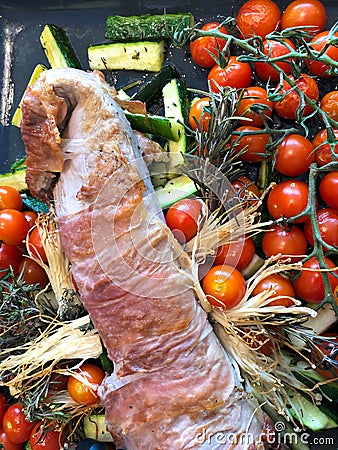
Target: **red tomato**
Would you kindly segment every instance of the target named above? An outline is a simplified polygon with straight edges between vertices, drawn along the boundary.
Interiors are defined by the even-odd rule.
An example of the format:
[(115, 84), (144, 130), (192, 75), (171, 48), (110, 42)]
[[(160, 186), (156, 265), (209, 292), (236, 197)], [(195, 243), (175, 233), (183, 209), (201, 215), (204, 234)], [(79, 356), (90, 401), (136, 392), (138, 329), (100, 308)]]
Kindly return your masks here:
[(295, 298), (295, 291), (290, 281), (286, 278), (280, 275), (276, 274), (271, 274), (259, 282), (252, 292), (254, 296), (259, 294), (267, 290), (271, 290), (271, 298), (280, 297), (280, 298), (273, 300), (269, 302), (268, 306), (283, 306), (288, 307), (294, 304), (290, 297)]
[(271, 355), (274, 347), (274, 343), (270, 337), (262, 331), (258, 334), (257, 332), (253, 333), (252, 330), (243, 328), (245, 329), (240, 330), (247, 334), (243, 335), (244, 340), (248, 345), (248, 346), (257, 351), (267, 356)]
[[(236, 143), (236, 147), (235, 149), (237, 153), (242, 152), (239, 156), (239, 159), (246, 162), (253, 162), (253, 163), (262, 161), (264, 159), (266, 152), (266, 147), (269, 142), (270, 136), (268, 133), (263, 133), (261, 129), (257, 127), (246, 125), (237, 128), (231, 138), (231, 142)], [(241, 136), (236, 133), (246, 133)]]
[[(22, 258), (22, 256), (21, 252), (18, 247), (14, 246), (10, 246), (3, 243), (2, 243), (0, 247), (0, 269), (7, 269), (11, 266), (14, 272), (17, 272), (18, 269)], [(1, 271), (0, 273), (0, 278), (1, 276)]]
[(292, 228), (288, 228), (275, 225), (271, 229), (264, 233), (262, 240), (262, 249), (265, 255), (269, 257), (281, 254), (282, 259), (289, 255), (292, 262), (298, 261), (302, 259), (306, 253), (307, 247), (307, 241), (305, 236), (301, 229), (296, 226), (292, 226)]
[(23, 257), (18, 269), (18, 273), (23, 273), (23, 278), (22, 276), (23, 281), (27, 284), (38, 284), (40, 288), (45, 287), (49, 282), (49, 280), (45, 270), (35, 261), (27, 257)]
[[(316, 342), (322, 354), (321, 355), (317, 355), (316, 360), (319, 358), (322, 359), (323, 356), (328, 356), (333, 360), (337, 361), (338, 357), (335, 350), (337, 349), (338, 343), (338, 336), (334, 333), (325, 333), (321, 336), (332, 338), (327, 340), (321, 340), (320, 342)], [(330, 370), (324, 368), (322, 369), (317, 366), (316, 370), (320, 375), (328, 379), (330, 379), (338, 377), (338, 368), (334, 367)]]
[[(269, 61), (273, 61), (273, 58), (277, 58), (281, 56), (286, 55), (290, 53), (290, 48), (296, 51), (296, 48), (292, 41), (288, 39), (284, 39), (279, 41), (271, 40), (265, 40), (263, 43), (263, 53), (267, 56)], [(258, 76), (264, 81), (279, 82), (280, 76), (278, 71), (272, 67), (269, 63), (263, 62), (256, 62), (255, 65), (255, 70)], [(291, 73), (291, 66), (287, 59), (283, 61), (278, 61), (274, 62), (285, 74), (290, 75)]]
[(14, 188), (10, 186), (6, 186), (2, 185), (0, 187), (0, 210), (7, 209), (14, 209), (20, 211), (22, 207), (22, 199), (20, 193)]
[[(323, 241), (332, 246), (338, 246), (338, 211), (330, 208), (323, 208), (318, 210), (316, 215), (320, 234)], [(311, 246), (315, 245), (314, 244), (314, 240), (312, 228), (310, 220), (304, 224), (304, 233), (307, 239)], [(324, 252), (326, 249), (324, 246)]]
[(166, 221), (167, 225), (171, 230), (176, 238), (180, 243), (184, 243), (192, 239), (196, 235), (198, 228), (198, 219), (201, 213), (202, 204), (199, 200), (193, 199), (184, 199), (177, 202), (170, 207), (166, 215)]
[[(310, 71), (315, 75), (319, 77), (326, 77), (333, 76), (326, 72), (329, 68), (328, 65), (323, 63), (316, 60), (307, 60), (306, 65)], [(319, 52), (321, 52), (328, 43), (329, 31), (323, 31), (315, 36), (310, 42), (309, 45), (310, 49)], [(335, 61), (338, 61), (338, 48), (333, 45), (329, 45), (323, 54), (326, 55)], [(338, 33), (333, 34), (333, 38), (337, 39)]]
[[(319, 265), (318, 261), (314, 256), (304, 263), (299, 276), (295, 279), (293, 283), (297, 296), (306, 302), (319, 303), (324, 299), (325, 292), (321, 273), (319, 269)], [(328, 275), (332, 291), (338, 286), (338, 279), (330, 271)], [(325, 257), (324, 259), (328, 269), (334, 269), (336, 266), (329, 258)], [(318, 269), (309, 271), (305, 269)]]
[(43, 246), (38, 228), (34, 228), (31, 232), (28, 237), (27, 244), (28, 249), (29, 249), (33, 256), (41, 258), (41, 260), (45, 263), (49, 262), (48, 261), (45, 251)]
[(0, 211), (0, 240), (6, 244), (15, 246), (20, 244), (25, 237), (28, 231), (28, 225), (26, 220), (24, 216), (21, 212), (14, 209), (5, 209)]
[(243, 37), (259, 36), (264, 39), (267, 34), (279, 29), (280, 26), (281, 14), (279, 7), (271, 0), (249, 0), (241, 7), (236, 18), (238, 27)]
[(82, 382), (73, 376), (70, 376), (68, 380), (68, 392), (72, 399), (80, 404), (85, 405), (91, 405), (95, 404), (99, 402), (99, 398), (97, 392), (98, 388), (102, 382), (105, 376), (105, 372), (99, 367), (95, 365), (87, 363), (84, 363), (76, 372), (82, 377)]
[[(0, 430), (0, 447), (4, 449), (5, 450), (23, 450), (24, 446), (23, 443), (13, 443), (8, 437), (5, 432), (1, 427)], [(1, 443), (2, 445), (4, 447), (1, 447)]]
[[(308, 184), (303, 181), (290, 179), (277, 184), (270, 193), (267, 200), (267, 207), (270, 214), (274, 219), (283, 218), (290, 218), (301, 213), (307, 205), (309, 192)], [(301, 216), (294, 221), (300, 223), (308, 221), (307, 216)]]
[(2, 426), (4, 416), (9, 406), (7, 397), (2, 393), (0, 393), (0, 423)]
[(263, 120), (262, 115), (267, 118), (272, 115), (273, 103), (268, 98), (266, 89), (258, 86), (253, 86), (245, 89), (241, 98), (238, 104), (238, 107), (236, 111), (236, 115), (245, 117), (246, 119), (250, 119), (250, 121), (244, 120), (240, 120), (241, 125), (249, 125), (258, 127), (264, 124)]
[(189, 113), (189, 121), (190, 125), (193, 130), (197, 130), (199, 128), (200, 130), (207, 131), (209, 122), (211, 117), (210, 110), (210, 97), (204, 97), (199, 99), (198, 99), (192, 103)]
[[(284, 80), (282, 89), (280, 90), (280, 94), (286, 94), (281, 100), (274, 102), (274, 109), (280, 116), (286, 119), (296, 119), (297, 115), (306, 116), (312, 112), (313, 108), (308, 104), (303, 107), (301, 104), (301, 99), (299, 94)], [(295, 81), (297, 88), (301, 90), (310, 100), (317, 101), (319, 97), (319, 91), (317, 82), (313, 78), (306, 74), (301, 74), (296, 81), (291, 75), (289, 80)]]
[(26, 417), (26, 415), (23, 411), (23, 408), (21, 404), (17, 402), (9, 407), (5, 413), (3, 421), (3, 429), (7, 436), (13, 443), (18, 444), (22, 443), (28, 440), (32, 429), (34, 425), (34, 422), (29, 422)]
[(34, 427), (31, 432), (29, 439), (30, 446), (32, 450), (58, 450), (62, 447), (60, 445), (61, 437), (61, 433), (54, 428), (50, 423), (45, 429), (43, 425), (40, 421)]
[(315, 154), (313, 145), (308, 139), (298, 134), (288, 134), (277, 147), (275, 151), (275, 169), (284, 175), (291, 177), (298, 176), (308, 171), (310, 166), (315, 160)]
[(287, 28), (295, 27), (297, 28), (306, 26), (311, 27), (305, 30), (310, 34), (316, 34), (324, 29), (326, 22), (326, 11), (324, 5), (318, 0), (295, 0), (289, 4), (282, 14), (281, 27), (283, 30)]
[[(248, 196), (249, 192), (250, 193), (250, 197), (255, 201), (261, 196), (261, 193), (258, 187), (248, 178), (244, 176), (240, 176), (239, 178), (235, 180), (231, 183), (233, 188), (239, 197), (240, 198), (242, 199)], [(249, 203), (251, 202), (246, 202)]]
[(335, 161), (338, 157), (338, 145), (336, 142), (338, 139), (338, 129), (333, 130), (335, 138), (335, 141), (333, 143), (333, 147), (331, 150), (331, 147), (327, 140), (327, 130), (323, 129), (317, 133), (312, 141), (313, 147), (314, 145), (315, 151), (316, 163), (321, 167), (333, 161), (332, 153), (335, 155)]
[(336, 121), (338, 121), (338, 91), (330, 91), (322, 98), (320, 104), (320, 108), (331, 118)]
[(322, 179), (319, 186), (319, 190), (321, 197), (326, 204), (332, 208), (338, 210), (338, 171), (333, 171), (327, 173)]
[(211, 268), (202, 280), (202, 288), (208, 299), (212, 305), (229, 309), (235, 307), (242, 299), (245, 293), (246, 285), (243, 275), (236, 269), (227, 265), (219, 265)]
[(228, 63), (223, 69), (217, 64), (213, 66), (209, 72), (208, 77), (208, 81), (213, 92), (219, 92), (221, 87), (231, 87), (237, 89), (246, 88), (250, 86), (252, 77), (252, 72), (251, 68), (249, 64), (245, 62), (240, 62), (236, 56), (230, 56)]
[(28, 224), (29, 229), (31, 229), (35, 224), (36, 219), (38, 218), (38, 214), (36, 212), (32, 211), (23, 211), (23, 214)]
[(236, 241), (223, 245), (217, 249), (216, 256), (214, 261), (214, 265), (223, 265), (221, 264), (229, 265), (236, 268), (237, 270), (241, 270), (247, 266), (251, 261), (255, 253), (255, 247), (253, 239), (251, 237), (243, 238), (245, 237), (240, 237), (234, 240)]
[[(226, 41), (225, 39), (217, 38), (210, 36), (201, 36), (196, 39), (190, 43), (191, 56), (195, 63), (202, 67), (206, 68), (210, 68), (216, 64), (216, 59), (211, 55), (214, 55), (217, 59), (220, 51), (225, 47)], [(201, 30), (207, 31), (217, 29), (221, 24), (217, 22), (210, 22), (201, 27)], [(219, 31), (227, 36), (228, 33), (225, 27), (220, 27)]]

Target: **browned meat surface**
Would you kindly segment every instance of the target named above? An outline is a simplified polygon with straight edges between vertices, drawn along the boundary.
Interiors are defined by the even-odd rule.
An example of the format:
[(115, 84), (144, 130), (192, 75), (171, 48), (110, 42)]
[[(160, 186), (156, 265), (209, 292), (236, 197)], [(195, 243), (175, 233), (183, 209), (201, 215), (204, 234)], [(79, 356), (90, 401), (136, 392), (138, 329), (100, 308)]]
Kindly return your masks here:
[(100, 389), (100, 395), (106, 410), (107, 425), (119, 448), (136, 449), (232, 449), (261, 448), (260, 437), (264, 423), (264, 418), (257, 405), (240, 386), (237, 373), (216, 338), (204, 312), (196, 301), (189, 269), (179, 251), (179, 246), (167, 228), (156, 203), (146, 167), (134, 135), (121, 109), (113, 99), (109, 88), (99, 75), (72, 69), (47, 70), (25, 96), (21, 129), (27, 153), (27, 181), (32, 192), (43, 198), (50, 189), (50, 180), (58, 178), (52, 192), (64, 250), (72, 263), (73, 273), (83, 301), (115, 367), (114, 373), (106, 379)]

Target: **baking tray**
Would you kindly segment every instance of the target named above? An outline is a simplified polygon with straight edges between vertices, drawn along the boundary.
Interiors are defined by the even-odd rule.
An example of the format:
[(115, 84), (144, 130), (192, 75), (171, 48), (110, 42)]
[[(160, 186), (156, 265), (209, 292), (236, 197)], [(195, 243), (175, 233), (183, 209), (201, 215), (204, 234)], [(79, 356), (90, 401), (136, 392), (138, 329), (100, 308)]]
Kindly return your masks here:
[[(0, 65), (1, 78), (0, 83), (1, 100), (0, 105), (0, 172), (7, 172), (13, 161), (25, 153), (19, 129), (11, 125), (11, 119), (34, 68), (39, 62), (49, 66), (39, 40), (43, 26), (47, 23), (53, 23), (65, 29), (80, 59), (83, 69), (88, 69), (87, 49), (89, 45), (105, 42), (105, 21), (108, 14), (135, 14), (191, 11), (197, 20), (221, 19), (231, 14), (236, 13), (245, 0), (187, 0), (183, 2), (176, 0), (157, 1), (151, 0), (105, 0), (99, 1), (63, 0), (56, 1), (48, 0), (29, 2), (23, 0), (1, 0), (0, 5), (0, 42), (1, 46)], [(173, 62), (186, 79), (189, 87), (207, 89), (205, 69), (195, 68), (187, 54), (188, 49), (172, 49), (168, 52), (167, 59)], [(118, 88), (145, 76), (141, 73), (129, 72), (112, 72), (112, 80)], [(338, 18), (338, 6), (336, 0), (326, 0), (324, 2), (328, 12), (328, 27)], [(281, 0), (276, 3), (283, 9), (290, 1)]]

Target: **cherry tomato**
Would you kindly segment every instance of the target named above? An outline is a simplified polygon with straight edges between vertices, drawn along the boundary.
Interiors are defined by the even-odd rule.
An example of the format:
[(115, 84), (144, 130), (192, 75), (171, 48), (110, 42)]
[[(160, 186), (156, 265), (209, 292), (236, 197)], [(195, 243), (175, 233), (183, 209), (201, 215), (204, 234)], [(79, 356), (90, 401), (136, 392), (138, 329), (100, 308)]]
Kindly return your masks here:
[(251, 261), (255, 253), (255, 247), (253, 239), (250, 237), (245, 238), (243, 237), (239, 237), (234, 240), (236, 241), (223, 245), (217, 249), (216, 256), (214, 261), (214, 265), (223, 265), (221, 264), (229, 265), (236, 268), (237, 270), (241, 270), (245, 268)]
[(49, 262), (48, 261), (45, 251), (43, 246), (38, 228), (34, 228), (30, 233), (27, 240), (27, 246), (33, 256), (41, 258), (41, 260), (45, 263)]
[[(297, 296), (306, 302), (319, 303), (324, 299), (325, 294), (321, 271), (319, 270), (319, 264), (317, 258), (313, 257), (304, 263), (299, 276), (295, 279), (293, 283)], [(338, 279), (330, 271), (328, 274), (330, 285), (333, 292), (338, 284)], [(329, 258), (325, 257), (324, 260), (329, 270), (330, 269), (335, 269), (336, 265)], [(318, 269), (309, 271), (305, 269)]]
[[(10, 246), (3, 243), (2, 243), (0, 247), (0, 269), (7, 269), (11, 266), (14, 272), (17, 272), (18, 269), (21, 261), (22, 260), (22, 256), (21, 252), (18, 247), (14, 246)], [(0, 273), (0, 278), (1, 276), (1, 271)]]
[(271, 355), (274, 347), (274, 341), (270, 338), (269, 334), (265, 334), (262, 329), (262, 331), (253, 333), (252, 330), (243, 328), (245, 329), (240, 330), (245, 333), (243, 336), (244, 341), (248, 344), (249, 347), (267, 356)]
[(9, 406), (7, 397), (2, 393), (0, 393), (0, 423), (2, 426), (4, 416)]
[(68, 392), (72, 399), (80, 404), (85, 405), (92, 405), (98, 403), (99, 399), (97, 392), (98, 388), (102, 382), (105, 376), (105, 372), (99, 367), (95, 365), (88, 363), (84, 363), (76, 372), (82, 377), (82, 382), (73, 376), (70, 376), (68, 380)]
[(338, 91), (330, 91), (321, 99), (320, 104), (320, 108), (331, 118), (336, 121), (338, 121)]
[(18, 190), (10, 186), (6, 186), (2, 185), (0, 187), (0, 210), (7, 209), (14, 209), (20, 211), (22, 207), (22, 199), (20, 194)]
[(279, 7), (271, 0), (249, 0), (240, 8), (236, 19), (238, 27), (243, 37), (247, 38), (253, 36), (259, 36), (264, 39), (267, 34), (279, 29), (280, 26), (281, 14)]
[(316, 34), (324, 29), (326, 22), (326, 11), (324, 5), (318, 0), (295, 0), (288, 5), (282, 14), (281, 27), (283, 30), (287, 28), (295, 27), (297, 28), (306, 26), (311, 27), (306, 29), (307, 33), (312, 34)]
[(45, 270), (35, 261), (27, 257), (23, 257), (18, 269), (18, 273), (24, 272), (22, 277), (23, 281), (27, 284), (38, 284), (40, 288), (45, 287), (49, 282), (49, 280)]
[(335, 140), (338, 140), (338, 129), (334, 129), (333, 131), (335, 138), (333, 145), (333, 149), (331, 151), (331, 147), (327, 140), (327, 130), (323, 129), (317, 133), (312, 141), (313, 147), (314, 145), (315, 151), (316, 163), (321, 167), (333, 161), (332, 151), (336, 160), (338, 157), (338, 145)]
[(32, 450), (59, 450), (60, 448), (61, 433), (54, 428), (51, 424), (47, 425), (47, 431), (41, 422), (40, 422), (35, 425), (30, 434), (29, 440), (30, 446)]
[[(284, 80), (282, 89), (280, 90), (280, 94), (285, 94), (284, 98), (278, 101), (274, 102), (274, 109), (280, 116), (286, 119), (296, 119), (298, 113), (302, 116), (307, 116), (312, 112), (313, 108), (308, 104), (303, 107), (300, 96), (294, 89), (292, 89), (288, 82)], [(317, 101), (319, 97), (319, 91), (317, 82), (313, 78), (306, 74), (302, 74), (295, 81), (294, 77), (290, 76), (290, 80), (295, 82), (297, 87), (311, 100)]]
[(239, 61), (236, 56), (230, 56), (228, 63), (224, 68), (220, 67), (218, 64), (214, 65), (209, 72), (208, 77), (208, 81), (213, 92), (219, 92), (220, 88), (225, 87), (231, 87), (236, 89), (247, 88), (251, 83), (252, 75), (252, 71), (250, 66), (248, 63)]
[(25, 237), (28, 231), (28, 225), (26, 220), (24, 216), (21, 212), (14, 209), (5, 209), (0, 211), (0, 240), (6, 244), (15, 246), (20, 244)]
[[(310, 72), (319, 77), (325, 77), (333, 76), (326, 72), (329, 68), (329, 66), (323, 63), (316, 60), (307, 60), (306, 65), (310, 71)], [(322, 52), (322, 51), (327, 44), (329, 36), (330, 31), (324, 31), (319, 33), (310, 41), (309, 45), (310, 49), (318, 52)], [(329, 57), (333, 60), (338, 62), (338, 48), (333, 45), (329, 45), (323, 54)], [(338, 33), (334, 33), (333, 38), (337, 39)]]
[[(206, 68), (210, 68), (216, 64), (216, 59), (211, 55), (213, 55), (217, 58), (219, 53), (224, 47), (226, 43), (226, 39), (217, 38), (210, 36), (201, 36), (196, 39), (190, 43), (191, 56), (194, 62), (200, 66)], [(201, 27), (201, 30), (207, 31), (215, 29), (219, 27), (221, 23), (215, 22), (210, 22)], [(219, 31), (227, 36), (228, 33), (225, 27), (220, 27)]]
[(7, 436), (13, 443), (18, 444), (22, 443), (28, 440), (32, 429), (34, 425), (34, 422), (29, 422), (26, 417), (21, 404), (17, 402), (10, 406), (5, 413), (3, 420), (3, 429)]
[(267, 290), (272, 290), (270, 298), (281, 297), (270, 302), (269, 302), (268, 306), (283, 306), (288, 307), (294, 304), (290, 297), (295, 298), (295, 291), (293, 287), (291, 282), (286, 278), (280, 275), (276, 274), (271, 274), (259, 282), (252, 292), (254, 296), (259, 294)]
[(34, 226), (37, 218), (38, 218), (38, 214), (36, 212), (32, 211), (23, 211), (23, 214), (28, 224), (29, 230)]
[[(256, 184), (255, 184), (248, 178), (244, 176), (240, 176), (235, 180), (231, 183), (233, 188), (239, 197), (240, 198), (242, 199), (248, 196), (248, 192), (249, 193), (254, 202), (255, 200), (261, 197), (261, 193), (259, 189)], [(250, 204), (250, 201), (246, 202)]]
[[(262, 161), (264, 159), (266, 152), (266, 147), (269, 142), (270, 136), (268, 133), (263, 133), (261, 129), (257, 127), (246, 125), (237, 128), (231, 138), (231, 142), (236, 143), (235, 151), (238, 153), (244, 151), (244, 152), (239, 155), (239, 159), (246, 162), (253, 162), (253, 163)], [(241, 136), (236, 133), (246, 133)]]
[[(318, 210), (316, 215), (317, 219), (318, 226), (321, 237), (323, 241), (332, 246), (338, 246), (338, 211), (331, 208), (323, 208)], [(307, 239), (311, 246), (315, 245), (314, 244), (314, 239), (312, 227), (310, 220), (304, 224), (304, 233)], [(325, 251), (325, 247), (323, 246)]]
[(271, 229), (265, 232), (262, 239), (262, 249), (265, 255), (268, 257), (274, 256), (280, 254), (282, 259), (289, 256), (292, 262), (298, 261), (302, 259), (306, 253), (307, 247), (307, 240), (302, 230), (296, 226), (292, 226), (291, 228), (282, 227), (278, 225), (274, 225)]
[(266, 89), (258, 86), (253, 86), (245, 89), (241, 98), (238, 104), (236, 115), (245, 117), (246, 119), (250, 119), (250, 121), (244, 120), (240, 120), (241, 125), (249, 125), (258, 127), (264, 124), (262, 116), (263, 114), (266, 118), (272, 116), (273, 104), (268, 98)]
[[(0, 448), (3, 448), (5, 450), (23, 450), (24, 447), (23, 443), (15, 443), (10, 440), (7, 435), (3, 429), (4, 428), (0, 428), (0, 444)], [(1, 447), (2, 444), (3, 447)]]
[(198, 228), (198, 219), (201, 213), (202, 204), (199, 200), (193, 199), (184, 199), (177, 202), (168, 209), (166, 216), (166, 221), (167, 225), (171, 230), (176, 238), (180, 243), (184, 243), (192, 239), (196, 235)]
[[(322, 360), (322, 356), (328, 356), (337, 362), (338, 356), (335, 351), (338, 345), (338, 338), (336, 334), (328, 332), (321, 335), (331, 339), (325, 340), (321, 340), (320, 342), (316, 342), (320, 350), (323, 355), (318, 355), (316, 359), (321, 358)], [(316, 370), (320, 375), (327, 379), (330, 379), (338, 377), (338, 368), (334, 367), (330, 370), (328, 369), (317, 367)]]
[[(267, 200), (267, 207), (270, 214), (274, 219), (283, 218), (290, 218), (301, 213), (307, 205), (309, 192), (308, 184), (303, 181), (299, 180), (290, 179), (277, 184), (270, 193)], [(303, 215), (295, 220), (296, 223), (302, 223), (308, 220), (306, 215)]]
[(189, 122), (192, 129), (196, 130), (200, 127), (200, 130), (207, 131), (209, 122), (211, 117), (210, 110), (210, 97), (204, 97), (199, 99), (198, 99), (192, 103), (189, 113)]
[[(296, 48), (292, 41), (288, 39), (284, 39), (279, 41), (273, 40), (265, 40), (263, 43), (263, 53), (268, 56), (270, 61), (274, 58), (289, 54), (291, 49), (296, 50)], [(255, 70), (258, 76), (264, 81), (278, 82), (280, 78), (279, 72), (275, 69), (268, 63), (264, 62), (256, 62), (255, 65)], [(290, 60), (278, 61), (274, 62), (285, 74), (290, 75), (291, 70)]]
[[(314, 148), (310, 140), (298, 134), (288, 134), (277, 147), (275, 151), (275, 169), (284, 175), (291, 177), (298, 176), (308, 171), (310, 166), (315, 160), (315, 153)], [(292, 164), (289, 162), (292, 161)]]
[(333, 171), (327, 173), (322, 179), (319, 186), (319, 190), (321, 197), (326, 204), (332, 208), (338, 210), (338, 171)]
[(245, 293), (246, 285), (244, 277), (238, 270), (231, 266), (227, 265), (217, 265), (210, 269), (202, 280), (202, 288), (208, 299), (208, 300), (212, 305), (229, 309), (235, 307), (242, 299)]

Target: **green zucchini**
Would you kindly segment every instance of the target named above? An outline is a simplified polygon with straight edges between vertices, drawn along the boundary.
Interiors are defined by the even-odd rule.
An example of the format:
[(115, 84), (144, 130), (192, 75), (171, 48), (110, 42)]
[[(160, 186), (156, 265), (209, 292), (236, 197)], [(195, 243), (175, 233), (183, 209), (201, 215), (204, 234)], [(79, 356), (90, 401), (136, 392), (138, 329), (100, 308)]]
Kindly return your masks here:
[(81, 64), (75, 52), (65, 31), (61, 28), (52, 24), (46, 24), (40, 36), (40, 41), (45, 52), (47, 58), (52, 68), (56, 68), (71, 67), (81, 69)]
[(130, 70), (143, 71), (158, 72), (162, 67), (167, 48), (164, 40), (157, 42), (151, 42), (147, 41), (141, 42), (118, 43), (95, 45), (88, 47), (88, 57), (89, 65), (92, 70)]
[(155, 191), (161, 207), (163, 209), (168, 209), (171, 205), (184, 198), (189, 197), (197, 193), (197, 188), (195, 182), (185, 175), (181, 175), (167, 182), (162, 188), (159, 188)]
[(107, 431), (105, 419), (105, 414), (97, 414), (95, 415), (85, 416), (83, 422), (85, 438), (89, 438), (94, 439), (100, 442), (113, 442), (111, 434)]
[(164, 86), (174, 78), (178, 78), (179, 74), (177, 70), (172, 64), (165, 63), (159, 72), (154, 75), (151, 79), (143, 84), (133, 96), (133, 100), (138, 100), (146, 103), (147, 107), (152, 106), (157, 101), (162, 98), (162, 90)]
[(23, 167), (22, 168), (18, 168), (17, 170), (3, 174), (0, 174), (0, 185), (4, 185), (13, 187), (19, 191), (24, 191), (28, 189), (25, 178), (26, 174), (26, 169), (27, 168)]
[(156, 115), (150, 115), (134, 114), (124, 111), (126, 117), (130, 123), (133, 129), (145, 133), (154, 135), (177, 142), (180, 138), (181, 128), (179, 123), (175, 120)]
[(175, 33), (179, 33), (184, 35), (186, 41), (190, 34), (190, 29), (195, 25), (194, 16), (190, 13), (179, 13), (177, 14), (149, 15), (129, 16), (109, 15), (106, 20), (106, 30), (105, 34), (107, 38), (117, 42), (127, 42), (147, 40), (158, 40), (175, 38)]

